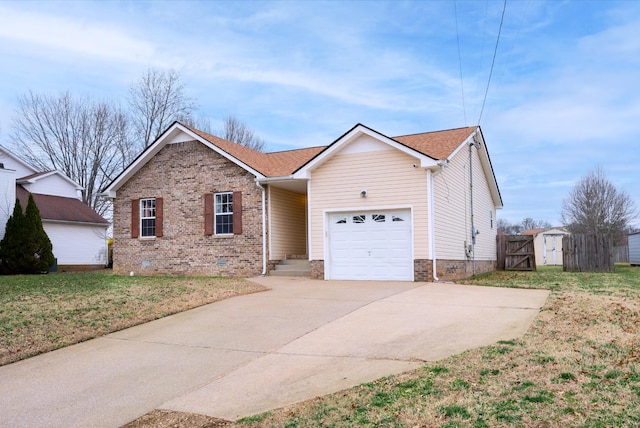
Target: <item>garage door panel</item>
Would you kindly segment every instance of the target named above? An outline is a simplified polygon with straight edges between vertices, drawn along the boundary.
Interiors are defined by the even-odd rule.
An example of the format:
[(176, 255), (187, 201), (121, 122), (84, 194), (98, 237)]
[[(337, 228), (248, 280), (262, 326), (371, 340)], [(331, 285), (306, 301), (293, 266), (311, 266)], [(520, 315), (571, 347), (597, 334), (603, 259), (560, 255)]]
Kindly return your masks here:
[(395, 211), (355, 212), (333, 214), (329, 215), (329, 236), (328, 240), (329, 256), (329, 276), (333, 279), (396, 280), (411, 280), (413, 276), (411, 221), (410, 210), (393, 210)]

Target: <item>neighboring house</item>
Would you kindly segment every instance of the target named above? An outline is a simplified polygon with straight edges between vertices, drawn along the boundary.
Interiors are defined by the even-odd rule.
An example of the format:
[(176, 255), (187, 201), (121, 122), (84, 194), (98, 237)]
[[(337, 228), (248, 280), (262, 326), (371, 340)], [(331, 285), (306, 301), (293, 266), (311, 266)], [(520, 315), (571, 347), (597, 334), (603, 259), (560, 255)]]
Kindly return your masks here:
[(59, 171), (40, 172), (4, 148), (0, 146), (0, 240), (4, 235), (6, 223), (14, 208), (16, 197), (25, 210), (28, 200), (28, 195), (32, 194), (40, 212), (44, 229), (52, 243), (54, 256), (60, 269), (70, 269), (104, 267), (107, 263), (107, 239), (106, 235), (109, 222), (80, 200), (79, 193), (83, 188)]
[(496, 269), (496, 209), (502, 208), (502, 201), (481, 130), (477, 126), (390, 138), (359, 123), (328, 146), (271, 153), (261, 153), (175, 122), (103, 191), (114, 203), (114, 272), (148, 274), (250, 276), (268, 273), (278, 262), (293, 256), (309, 258), (312, 278), (422, 281), (461, 277)]
[(628, 243), (629, 263), (633, 266), (640, 266), (640, 232), (636, 232), (628, 235)]
[(556, 227), (554, 228), (539, 228), (526, 230), (521, 233), (523, 235), (529, 235), (534, 237), (534, 246), (536, 265), (539, 266), (554, 265), (563, 265), (562, 238), (570, 233), (563, 227)]

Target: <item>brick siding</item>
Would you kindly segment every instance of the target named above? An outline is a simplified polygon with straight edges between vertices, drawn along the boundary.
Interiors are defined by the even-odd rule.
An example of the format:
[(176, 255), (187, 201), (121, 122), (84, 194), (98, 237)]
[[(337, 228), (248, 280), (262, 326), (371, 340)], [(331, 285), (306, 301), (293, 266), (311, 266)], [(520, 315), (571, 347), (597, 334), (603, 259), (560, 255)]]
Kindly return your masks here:
[[(262, 271), (262, 192), (256, 185), (254, 176), (202, 144), (196, 141), (166, 145), (145, 165), (118, 190), (114, 205), (114, 227), (113, 266), (114, 272), (123, 273), (133, 272), (144, 275), (206, 275), (244, 277), (259, 275)], [(204, 235), (204, 193), (242, 191), (242, 234), (222, 237)], [(163, 236), (155, 238), (131, 238), (131, 199), (163, 197)]]

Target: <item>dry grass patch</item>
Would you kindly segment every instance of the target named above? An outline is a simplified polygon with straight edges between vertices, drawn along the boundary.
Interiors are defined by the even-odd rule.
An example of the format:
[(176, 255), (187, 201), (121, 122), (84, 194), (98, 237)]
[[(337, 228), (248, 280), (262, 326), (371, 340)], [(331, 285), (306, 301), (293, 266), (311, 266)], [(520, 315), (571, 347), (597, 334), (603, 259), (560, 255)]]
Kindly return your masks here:
[(103, 272), (87, 272), (21, 276), (0, 276), (0, 365), (6, 364), (169, 315), (230, 297), (265, 290), (263, 286), (241, 279), (198, 277), (193, 278), (121, 276)]

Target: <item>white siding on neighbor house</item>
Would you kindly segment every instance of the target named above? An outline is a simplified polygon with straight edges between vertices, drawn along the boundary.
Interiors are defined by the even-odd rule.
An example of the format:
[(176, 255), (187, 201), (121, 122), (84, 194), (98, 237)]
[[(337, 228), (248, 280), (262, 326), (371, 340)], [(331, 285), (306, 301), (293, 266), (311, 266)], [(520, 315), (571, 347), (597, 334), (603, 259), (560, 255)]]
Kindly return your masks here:
[(269, 258), (272, 260), (282, 260), (288, 255), (302, 255), (307, 254), (306, 227), (307, 223), (306, 216), (306, 195), (289, 191), (275, 187), (269, 185), (269, 225), (270, 253)]
[(23, 184), (23, 187), (30, 192), (34, 193), (65, 197), (78, 198), (78, 192), (75, 185), (72, 184), (57, 174), (52, 174), (52, 175), (39, 179), (35, 183), (29, 184)]
[(37, 172), (37, 170), (23, 163), (18, 161), (11, 156), (4, 153), (0, 150), (0, 163), (3, 163), (5, 169), (10, 169), (15, 171), (15, 178), (21, 178), (33, 174)]
[[(469, 149), (466, 145), (458, 151), (444, 170), (435, 174), (434, 181), (434, 211), (436, 254), (436, 259), (455, 260), (466, 260), (465, 243), (469, 246), (472, 242), (471, 233), (471, 198), (469, 154)], [(475, 254), (475, 260), (496, 260), (496, 209), (493, 202), (487, 180), (476, 149), (472, 148), (471, 168), (473, 179), (473, 202), (474, 224), (479, 233), (476, 237)], [(493, 173), (488, 171), (488, 176)]]
[(630, 264), (635, 265), (640, 265), (640, 233), (636, 233), (628, 236), (629, 260)]
[[(311, 172), (311, 188), (309, 198), (309, 210), (311, 218), (311, 258), (315, 260), (324, 260), (325, 224), (324, 211), (345, 211), (392, 208), (412, 208), (414, 241), (413, 255), (414, 259), (428, 259), (428, 234), (426, 173), (423, 169), (414, 167), (416, 159), (380, 142), (370, 141), (372, 137), (360, 137), (339, 153)], [(360, 193), (367, 190), (367, 196), (363, 198)]]
[(85, 225), (66, 223), (58, 223), (43, 221), (44, 229), (52, 243), (54, 256), (56, 257), (58, 265), (106, 265), (107, 260), (106, 227), (102, 226)]
[(7, 222), (12, 213), (15, 206), (16, 193), (15, 188), (15, 171), (6, 169), (0, 169), (0, 240), (4, 237)]

